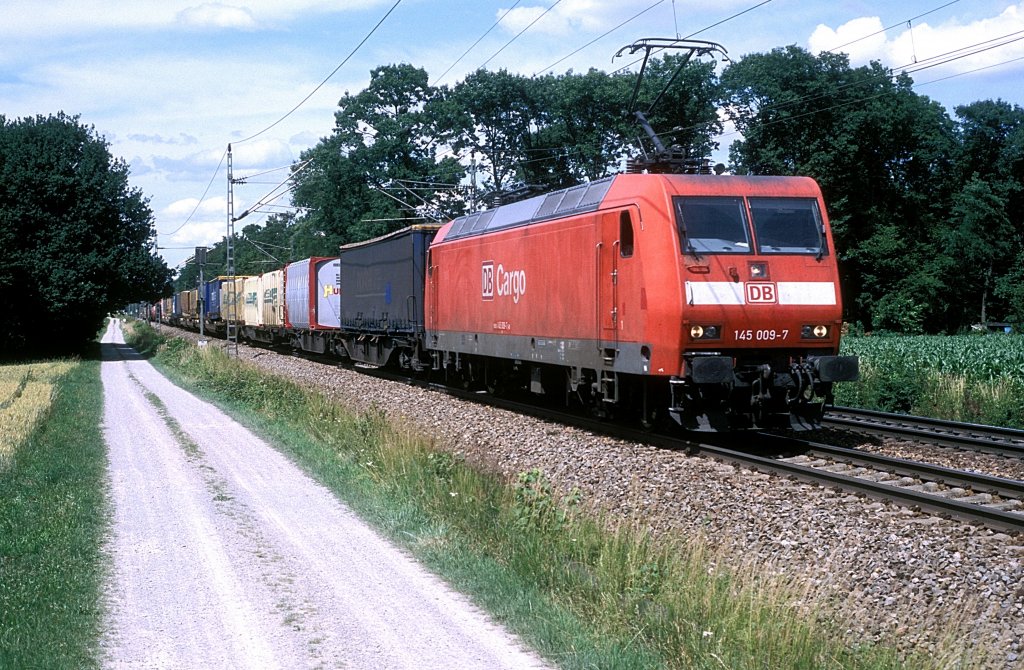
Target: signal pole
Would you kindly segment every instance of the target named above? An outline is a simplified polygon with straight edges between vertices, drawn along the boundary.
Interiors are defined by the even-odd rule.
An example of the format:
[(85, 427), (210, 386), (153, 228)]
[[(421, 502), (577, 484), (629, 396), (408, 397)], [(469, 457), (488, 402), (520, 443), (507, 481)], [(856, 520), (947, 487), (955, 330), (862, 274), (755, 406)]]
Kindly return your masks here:
[(195, 259), (199, 269), (197, 299), (199, 310), (199, 326), (200, 336), (199, 345), (204, 347), (206, 343), (205, 336), (205, 292), (204, 269), (206, 262), (207, 247), (195, 247)]
[[(226, 334), (229, 354), (233, 350), (234, 356), (238, 358), (238, 312), (240, 308), (236, 287), (234, 247), (234, 227), (235, 219), (234, 215), (233, 186), (235, 182), (233, 175), (232, 145), (228, 143), (227, 152), (227, 223), (225, 247), (226, 251), (226, 266), (225, 271), (228, 277), (228, 289), (226, 293), (228, 304), (226, 324)], [(222, 312), (226, 310), (222, 304)]]

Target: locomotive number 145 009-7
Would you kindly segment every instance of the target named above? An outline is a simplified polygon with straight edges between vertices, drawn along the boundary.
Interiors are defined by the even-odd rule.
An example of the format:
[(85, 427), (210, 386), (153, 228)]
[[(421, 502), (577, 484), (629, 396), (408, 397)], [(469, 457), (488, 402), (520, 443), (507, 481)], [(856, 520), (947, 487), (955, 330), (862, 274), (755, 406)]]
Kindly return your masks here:
[(771, 329), (748, 329), (746, 330), (734, 330), (734, 339), (742, 341), (775, 341), (784, 340), (788, 337), (789, 329), (783, 329), (779, 330)]

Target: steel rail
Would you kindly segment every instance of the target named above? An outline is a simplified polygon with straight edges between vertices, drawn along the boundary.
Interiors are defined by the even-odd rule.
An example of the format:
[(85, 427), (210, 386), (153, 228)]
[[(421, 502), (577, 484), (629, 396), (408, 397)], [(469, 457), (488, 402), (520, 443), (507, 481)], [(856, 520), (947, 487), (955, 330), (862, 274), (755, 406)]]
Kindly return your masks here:
[(928, 463), (886, 456), (848, 448), (818, 443), (808, 443), (808, 453), (823, 454), (837, 459), (841, 462), (876, 468), (898, 476), (915, 478), (945, 485), (966, 488), (978, 493), (987, 493), (1009, 498), (1024, 499), (1024, 481), (1003, 478), (976, 472), (958, 470)]
[(1024, 514), (1005, 511), (938, 495), (912, 490), (857, 477), (755, 455), (715, 447), (714, 451), (731, 460), (749, 464), (766, 471), (784, 472), (804, 481), (820, 484), (826, 482), (848, 491), (861, 492), (885, 499), (904, 506), (909, 506), (939, 514), (949, 514), (959, 519), (978, 522), (996, 529), (1024, 533)]
[(969, 423), (964, 423), (918, 416), (898, 414), (844, 407), (834, 407), (827, 413), (822, 421), (823, 425), (883, 436), (906, 436), (942, 446), (969, 449), (1024, 458), (1024, 430)]

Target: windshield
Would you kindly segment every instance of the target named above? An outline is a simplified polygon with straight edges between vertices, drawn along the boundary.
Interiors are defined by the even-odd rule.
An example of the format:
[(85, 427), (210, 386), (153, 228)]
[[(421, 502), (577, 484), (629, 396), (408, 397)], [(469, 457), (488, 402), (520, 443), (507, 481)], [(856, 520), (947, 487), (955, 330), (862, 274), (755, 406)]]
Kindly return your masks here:
[(763, 254), (817, 254), (826, 252), (822, 231), (823, 227), (816, 200), (811, 198), (758, 198), (751, 197), (749, 201), (759, 252)]
[(676, 223), (682, 252), (694, 254), (707, 253), (750, 253), (751, 250), (743, 199), (739, 197), (695, 197), (677, 196), (673, 198), (676, 217)]

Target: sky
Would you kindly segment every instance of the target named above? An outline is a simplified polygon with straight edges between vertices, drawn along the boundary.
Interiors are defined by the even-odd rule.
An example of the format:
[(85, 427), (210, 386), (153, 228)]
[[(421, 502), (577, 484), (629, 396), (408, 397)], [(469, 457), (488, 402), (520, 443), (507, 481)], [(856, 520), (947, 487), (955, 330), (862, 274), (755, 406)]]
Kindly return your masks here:
[[(408, 63), (428, 70), (431, 84), (452, 85), (480, 67), (529, 75), (598, 69), (610, 72), (633, 62), (628, 56), (612, 60), (616, 51), (640, 38), (691, 38), (721, 43), (732, 60), (793, 44), (817, 53), (827, 50), (845, 51), (854, 67), (876, 60), (896, 71), (910, 71), (916, 91), (947, 107), (996, 98), (1024, 107), (1024, 0), (828, 0), (451, 0), (159, 0), (0, 0), (0, 111), (8, 120), (64, 112), (78, 116), (108, 142), (111, 154), (130, 165), (130, 184), (149, 198), (161, 254), (172, 268), (181, 265), (198, 245), (211, 245), (224, 237), (227, 219), (226, 149), (230, 142), (235, 178), (252, 176), (233, 190), (236, 216), (276, 190), (302, 152), (330, 133), (338, 100), (347, 92), (356, 93), (368, 84), (370, 70), (383, 64)], [(266, 219), (267, 207), (237, 223), (237, 228)], [(721, 139), (723, 157), (735, 135), (727, 131)], [(287, 197), (272, 201), (270, 211), (287, 202)]]

